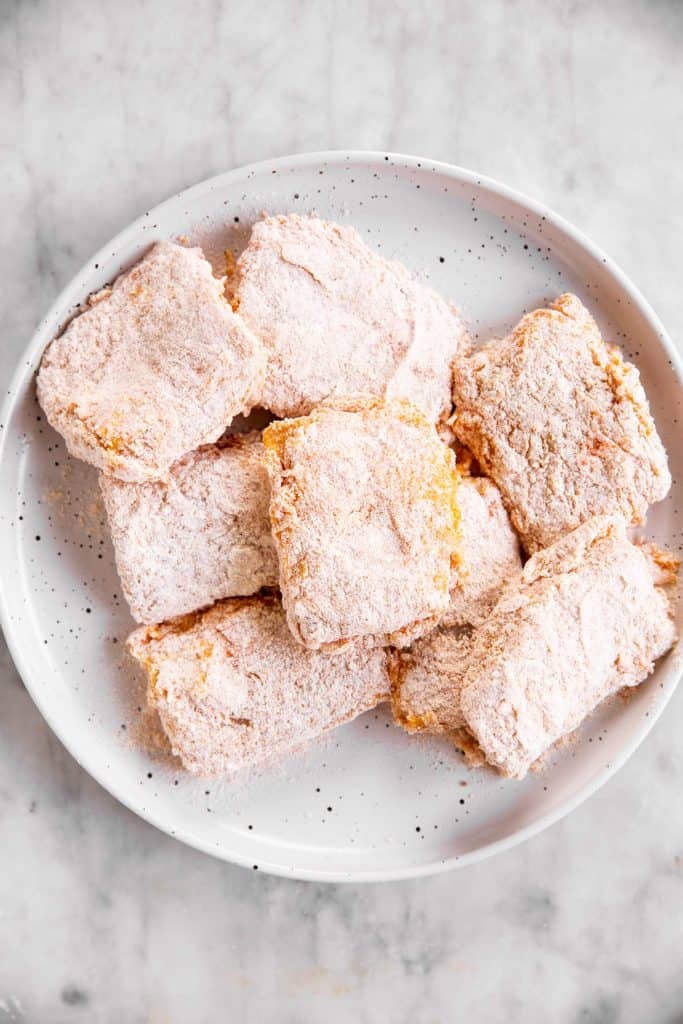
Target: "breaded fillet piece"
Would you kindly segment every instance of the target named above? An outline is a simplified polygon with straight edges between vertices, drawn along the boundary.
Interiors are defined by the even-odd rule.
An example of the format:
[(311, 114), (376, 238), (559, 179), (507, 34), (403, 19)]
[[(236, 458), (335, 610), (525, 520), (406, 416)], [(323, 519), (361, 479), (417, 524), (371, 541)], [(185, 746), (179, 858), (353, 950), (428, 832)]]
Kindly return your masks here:
[(270, 530), (269, 507), (270, 487), (259, 433), (230, 437), (216, 445), (203, 447), (187, 455), (172, 466), (167, 482), (128, 483), (101, 474), (100, 483), (109, 521), (122, 590), (137, 622), (154, 623), (204, 607), (221, 598), (253, 594), (263, 587), (278, 586), (277, 558)]
[(440, 623), (442, 627), (478, 625), (487, 617), (498, 599), (503, 584), (522, 569), (519, 540), (511, 526), (499, 490), (489, 478), (464, 476), (461, 480), (458, 490), (458, 503), (460, 514), (460, 561), (454, 573), (454, 580), (450, 592), (449, 606)]
[(466, 331), (456, 310), (433, 290), (417, 282), (402, 264), (384, 259), (365, 245), (355, 229), (315, 218), (292, 215), (266, 217), (254, 225), (249, 243), (238, 262), (234, 300), (241, 316), (268, 349), (269, 357), (261, 404), (279, 416), (303, 416), (328, 397), (363, 393), (382, 398), (404, 397), (419, 405), (434, 423), (450, 414), (452, 365), (455, 354), (466, 345)]
[(128, 639), (128, 649), (148, 674), (148, 704), (157, 709), (173, 750), (189, 771), (207, 775), (231, 774), (289, 752), (389, 698), (389, 683), (385, 651), (353, 643), (334, 653), (307, 651), (291, 637), (280, 603), (275, 597), (235, 599), (219, 603), (209, 610), (158, 626), (139, 628)]
[(313, 649), (362, 636), (372, 636), (377, 643), (406, 643), (430, 629), (447, 608), (452, 563), (457, 548), (457, 476), (453, 452), (439, 440), (435, 429), (417, 408), (404, 401), (387, 402), (359, 398), (323, 405), (306, 418), (271, 423), (262, 435), (268, 452), (272, 491), (270, 514), (280, 567), (280, 586), (290, 628), (298, 641)]
[(455, 571), (448, 609), (434, 632), (416, 641), (409, 650), (398, 652), (392, 657), (392, 700), (395, 719), (409, 732), (422, 731), (449, 733), (456, 742), (461, 743), (464, 723), (460, 706), (459, 684), (470, 650), (471, 627), (480, 625), (493, 609), (507, 581), (519, 574), (522, 567), (519, 542), (511, 527), (497, 487), (488, 478), (463, 476), (460, 482), (457, 496), (460, 515), (460, 561)]
[(456, 742), (465, 725), (460, 702), (462, 680), (467, 666), (472, 644), (472, 631), (465, 628), (450, 629), (438, 627), (435, 631), (415, 642), (408, 650), (392, 652), (390, 663), (392, 682), (392, 708), (395, 721), (409, 732), (446, 733)]
[(469, 664), (462, 683), (461, 710), (468, 727), (490, 763), (512, 777), (522, 777), (534, 761), (558, 739), (574, 730), (602, 700), (624, 687), (636, 686), (652, 672), (654, 662), (672, 646), (676, 637), (669, 598), (661, 584), (662, 572), (650, 549), (630, 543), (622, 517), (595, 517), (550, 547), (530, 558), (519, 578), (508, 586), (490, 617), (476, 633)]
[(51, 425), (63, 435), (71, 453), (109, 474), (134, 482), (165, 478), (173, 462), (196, 447), (217, 440), (236, 414), (250, 410), (260, 389), (265, 369), (265, 350), (224, 299), (222, 281), (215, 278), (200, 250), (160, 241), (136, 266), (89, 300), (89, 305), (46, 350), (38, 376), (38, 397)]
[(575, 295), (564, 294), (548, 307), (526, 315), (508, 338), (489, 343), (470, 357), (458, 361), (454, 370), (455, 434), (474, 454), (483, 469), (499, 485), (512, 521), (529, 553), (546, 546), (593, 515), (620, 513), (630, 522), (642, 522), (649, 504), (664, 498), (671, 484), (665, 452), (658, 436), (636, 368), (623, 361), (617, 349), (606, 346), (592, 317)]
[(528, 561), (521, 574), (508, 584), (489, 618), (468, 637), (444, 631), (427, 638), (394, 663), (393, 700), (395, 716), (404, 727), (451, 733), (459, 745), (464, 727), (488, 762), (506, 775), (518, 778), (555, 742), (574, 730), (604, 699), (624, 687), (639, 685), (652, 671), (654, 661), (672, 646), (676, 634), (666, 587), (674, 580), (678, 560), (654, 547), (630, 544), (622, 517), (595, 517)]

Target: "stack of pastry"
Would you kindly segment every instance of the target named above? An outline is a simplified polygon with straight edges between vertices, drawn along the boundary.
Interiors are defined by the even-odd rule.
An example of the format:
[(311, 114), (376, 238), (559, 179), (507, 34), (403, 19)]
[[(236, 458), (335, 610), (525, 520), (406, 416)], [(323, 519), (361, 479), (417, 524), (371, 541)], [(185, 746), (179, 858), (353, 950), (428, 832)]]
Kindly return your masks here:
[[(671, 601), (677, 560), (653, 545), (632, 543), (627, 532), (671, 486), (667, 463), (637, 372), (604, 342), (588, 310), (571, 294), (525, 316), (509, 337), (473, 348), (457, 309), (400, 265), (378, 257), (351, 228), (290, 214), (257, 221), (230, 283), (231, 302), (199, 249), (164, 241), (98, 295), (47, 349), (38, 376), (38, 396), (51, 424), (63, 434), (70, 452), (98, 467), (123, 592), (138, 624), (127, 645), (148, 676), (148, 703), (157, 710), (174, 752), (191, 772), (227, 775), (282, 755), (381, 702), (391, 700), (396, 722), (407, 730), (446, 734), (476, 762), (517, 778), (611, 693), (641, 683), (675, 640)], [(259, 406), (277, 416), (264, 431), (225, 436), (234, 418)]]

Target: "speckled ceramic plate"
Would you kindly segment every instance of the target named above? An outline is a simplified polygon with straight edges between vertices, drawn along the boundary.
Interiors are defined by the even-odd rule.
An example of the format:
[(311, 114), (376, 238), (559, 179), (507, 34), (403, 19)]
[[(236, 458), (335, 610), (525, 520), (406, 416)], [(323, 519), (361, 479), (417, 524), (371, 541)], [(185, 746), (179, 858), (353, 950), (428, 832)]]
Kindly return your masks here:
[(483, 340), (512, 326), (522, 313), (569, 289), (577, 292), (596, 315), (607, 337), (618, 341), (639, 367), (672, 462), (675, 483), (670, 497), (651, 512), (646, 533), (671, 547), (681, 547), (675, 512), (681, 511), (681, 362), (654, 314), (630, 282), (595, 246), (550, 211), (496, 183), (455, 167), (397, 155), (329, 153), (285, 158), (230, 172), (193, 187), (145, 214), (96, 255), (68, 285), (34, 335), (14, 379), (2, 412), (0, 480), (0, 556), (2, 625), (20, 673), (47, 722), (83, 767), (129, 808), (163, 830), (200, 849), (251, 868), (302, 878), (357, 881), (421, 875), (468, 863), (521, 841), (564, 815), (610, 777), (646, 736), (674, 690), (679, 672), (675, 654), (669, 655), (628, 703), (611, 703), (585, 725), (575, 742), (552, 757), (545, 771), (522, 782), (505, 781), (487, 772), (469, 773), (451, 748), (436, 741), (412, 739), (392, 726), (386, 710), (367, 714), (303, 754), (238, 785), (190, 778), (173, 762), (146, 752), (141, 743), (141, 689), (121, 643), (133, 624), (122, 599), (92, 470), (68, 457), (59, 438), (46, 424), (35, 401), (34, 374), (45, 346), (88, 294), (110, 281), (157, 239), (185, 235), (200, 243), (221, 270), (224, 248), (242, 248), (253, 220), (264, 210), (312, 212), (352, 224), (385, 256), (399, 258), (461, 307), (475, 336)]

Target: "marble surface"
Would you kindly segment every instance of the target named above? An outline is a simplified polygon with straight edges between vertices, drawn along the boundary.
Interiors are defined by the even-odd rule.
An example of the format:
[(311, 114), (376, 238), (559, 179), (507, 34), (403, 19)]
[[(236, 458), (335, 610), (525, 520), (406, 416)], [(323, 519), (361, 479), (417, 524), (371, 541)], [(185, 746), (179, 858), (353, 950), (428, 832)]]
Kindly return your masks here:
[[(675, 338), (683, 337), (679, 265), (683, 152), (683, 4), (661, 0), (432, 2), (159, 4), (149, 0), (97, 3), (90, 0), (8, 0), (0, 6), (0, 49), (3, 197), (0, 377), (5, 382), (37, 319), (71, 275), (104, 241), (150, 205), (187, 184), (245, 162), (290, 152), (326, 148), (375, 148), (420, 153), (476, 168), (545, 201), (594, 237), (638, 282)], [(386, 1020), (416, 1024), (465, 1019), (594, 1024), (683, 1023), (683, 856), (681, 691), (640, 751), (612, 782), (569, 818), (524, 846), (462, 872), (416, 882), (347, 887), (306, 884), (254, 875), (187, 849), (128, 813), (86, 776), (52, 736), (25, 692), (3, 646), (0, 656), (0, 1021), (184, 1024), (234, 1020), (272, 1024)]]

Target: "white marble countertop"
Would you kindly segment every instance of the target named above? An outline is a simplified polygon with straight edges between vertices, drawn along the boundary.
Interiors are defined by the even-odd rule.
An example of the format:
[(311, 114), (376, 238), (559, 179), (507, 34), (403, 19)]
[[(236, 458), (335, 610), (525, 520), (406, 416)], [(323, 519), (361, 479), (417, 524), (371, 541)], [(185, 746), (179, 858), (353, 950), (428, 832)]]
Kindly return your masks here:
[[(637, 281), (675, 338), (683, 338), (680, 274), (683, 146), (683, 6), (676, 0), (611, 0), (550, 5), (546, 0), (432, 3), (232, 2), (198, 4), (77, 0), (7, 1), (0, 10), (3, 209), (0, 375), (5, 382), (40, 315), (87, 257), (142, 210), (186, 185), (245, 162), (289, 152), (329, 148), (374, 148), (424, 154), (480, 170), (545, 201), (595, 238)], [(227, 1020), (273, 1024), (385, 1020), (418, 1024), (448, 1020), (674, 1024), (683, 1020), (683, 856), (681, 691), (644, 745), (613, 781), (562, 823), (519, 848), (467, 870), (423, 881), (347, 887), (297, 883), (248, 873), (187, 849), (130, 814), (86, 776), (52, 736), (28, 697), (3, 646), (0, 656), (0, 1021), (199, 1024)]]

